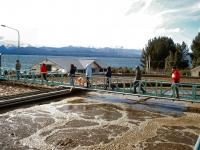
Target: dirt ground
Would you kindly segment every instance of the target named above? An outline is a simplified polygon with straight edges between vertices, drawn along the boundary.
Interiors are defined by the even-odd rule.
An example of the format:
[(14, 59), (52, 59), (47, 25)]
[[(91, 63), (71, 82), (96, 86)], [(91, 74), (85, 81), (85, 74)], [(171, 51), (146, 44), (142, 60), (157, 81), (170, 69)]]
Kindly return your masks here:
[(0, 96), (4, 96), (13, 95), (24, 93), (33, 91), (34, 89), (30, 87), (19, 85), (15, 85), (10, 83), (0, 82)]
[(0, 81), (0, 96), (6, 96), (19, 94), (31, 92), (37, 90), (45, 89), (54, 88), (54, 87), (43, 85), (37, 85), (25, 84), (14, 82), (16, 83), (9, 81)]

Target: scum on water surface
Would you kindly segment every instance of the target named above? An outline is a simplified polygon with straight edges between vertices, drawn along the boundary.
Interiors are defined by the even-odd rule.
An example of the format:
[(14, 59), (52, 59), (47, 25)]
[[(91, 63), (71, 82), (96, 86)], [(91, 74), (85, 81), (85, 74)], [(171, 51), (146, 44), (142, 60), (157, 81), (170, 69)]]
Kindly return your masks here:
[(110, 94), (90, 92), (88, 95), (78, 95), (73, 97), (63, 98), (55, 102), (51, 101), (48, 103), (37, 105), (35, 104), (25, 108), (20, 108), (0, 114), (0, 147), (3, 149), (34, 149), (38, 150), (65, 149), (149, 149), (151, 150), (168, 148), (169, 149), (177, 149), (181, 148), (186, 149), (192, 149), (200, 132), (200, 115), (197, 113), (191, 113), (187, 112), (187, 105), (183, 103), (161, 100), (150, 99), (141, 103), (137, 103), (138, 97), (130, 96), (123, 96)]

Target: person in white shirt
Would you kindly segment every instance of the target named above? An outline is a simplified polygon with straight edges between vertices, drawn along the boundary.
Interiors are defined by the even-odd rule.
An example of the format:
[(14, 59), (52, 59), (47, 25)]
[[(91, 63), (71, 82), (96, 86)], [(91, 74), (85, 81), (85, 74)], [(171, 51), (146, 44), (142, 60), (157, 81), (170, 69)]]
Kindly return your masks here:
[(86, 67), (86, 78), (87, 84), (87, 88), (91, 87), (91, 83), (90, 80), (92, 76), (92, 68), (90, 64), (87, 64)]

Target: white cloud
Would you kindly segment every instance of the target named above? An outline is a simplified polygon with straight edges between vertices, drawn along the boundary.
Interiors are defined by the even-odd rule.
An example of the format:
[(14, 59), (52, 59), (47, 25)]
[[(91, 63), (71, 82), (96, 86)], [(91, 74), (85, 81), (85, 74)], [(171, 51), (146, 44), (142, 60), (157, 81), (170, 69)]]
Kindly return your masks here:
[(145, 12), (151, 4), (152, 2), (152, 0), (133, 0), (133, 1), (129, 9), (126, 13), (126, 15), (129, 15), (133, 13), (133, 14), (137, 14), (140, 13), (140, 14)]
[[(20, 30), (21, 39), (23, 42), (37, 45), (58, 46), (74, 45), (83, 46), (92, 46), (101, 47), (110, 46), (108, 47), (122, 46), (126, 48), (142, 48), (146, 42), (152, 35), (156, 27), (160, 24), (160, 20), (154, 16), (142, 14), (140, 10), (138, 13), (130, 15), (125, 15), (131, 4), (130, 0), (84, 0), (50, 0), (52, 1), (46, 0), (17, 0), (19, 1), (5, 0), (0, 6), (0, 16), (2, 23)], [(1, 30), (6, 40), (13, 40), (17, 39), (15, 32), (5, 28)], [(150, 0), (144, 2), (143, 10), (147, 9), (151, 2)]]
[[(173, 33), (179, 34), (182, 30), (179, 28), (168, 27), (166, 22), (170, 20), (173, 15), (167, 16), (166, 15), (183, 12), (186, 8), (180, 8), (167, 10), (153, 14), (147, 13), (154, 0), (19, 0), (15, 1), (11, 0), (1, 0), (0, 11), (1, 24), (5, 24), (12, 27), (19, 29), (22, 42), (28, 43), (35, 45), (57, 46), (58, 47), (70, 45), (78, 46), (113, 47), (138, 48), (143, 48), (149, 39), (159, 34), (173, 35)], [(17, 33), (14, 31), (0, 27), (0, 32), (4, 39), (2, 40), (17, 40)]]
[(179, 28), (169, 28), (169, 29), (162, 27), (164, 28), (158, 28), (156, 31), (157, 34), (167, 34), (165, 35), (173, 33), (177, 33), (181, 32), (181, 29)]
[(174, 28), (170, 29), (167, 29), (167, 32), (172, 33), (177, 33), (181, 32), (181, 29), (179, 28)]

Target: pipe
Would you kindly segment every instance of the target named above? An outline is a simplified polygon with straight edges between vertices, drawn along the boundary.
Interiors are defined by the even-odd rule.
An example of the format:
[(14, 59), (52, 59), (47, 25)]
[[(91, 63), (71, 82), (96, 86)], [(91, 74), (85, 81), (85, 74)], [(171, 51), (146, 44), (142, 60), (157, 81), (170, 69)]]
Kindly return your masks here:
[(200, 134), (195, 145), (194, 149), (192, 150), (200, 150)]

